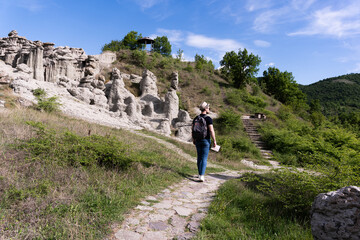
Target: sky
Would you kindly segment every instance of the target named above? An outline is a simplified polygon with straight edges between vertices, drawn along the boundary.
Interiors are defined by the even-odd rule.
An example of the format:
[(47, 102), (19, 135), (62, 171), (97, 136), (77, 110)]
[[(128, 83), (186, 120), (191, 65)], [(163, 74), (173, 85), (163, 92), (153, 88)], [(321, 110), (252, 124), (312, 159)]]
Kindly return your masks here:
[(172, 52), (175, 57), (179, 49), (183, 50), (185, 60), (193, 62), (195, 54), (203, 55), (217, 66), (226, 52), (243, 50), (245, 48), (262, 59), (257, 76), (262, 76), (264, 71), (271, 67), (292, 73), (297, 83), (307, 85), (323, 79), (350, 73), (360, 73), (360, 0), (354, 0), (86, 0), (0, 0), (0, 38), (6, 37), (11, 30), (17, 30), (18, 34), (34, 41), (53, 42), (57, 46), (66, 46), (83, 48), (87, 54), (93, 55), (101, 53), (102, 46), (112, 40), (120, 40), (131, 30), (148, 37), (167, 36), (172, 46)]

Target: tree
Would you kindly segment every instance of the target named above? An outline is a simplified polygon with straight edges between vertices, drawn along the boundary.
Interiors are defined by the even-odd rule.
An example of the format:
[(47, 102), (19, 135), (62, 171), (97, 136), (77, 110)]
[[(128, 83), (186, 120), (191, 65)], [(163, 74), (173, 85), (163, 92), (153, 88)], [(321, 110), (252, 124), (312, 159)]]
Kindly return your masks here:
[(121, 48), (122, 50), (122, 41), (114, 40), (112, 40), (111, 43), (105, 44), (102, 48), (102, 52), (107, 51), (111, 51), (116, 52), (120, 50)]
[(249, 56), (247, 49), (242, 50), (240, 48), (237, 54), (233, 51), (226, 53), (220, 63), (222, 67), (221, 71), (229, 81), (233, 83), (235, 87), (240, 88), (244, 87), (248, 83), (249, 83), (253, 80), (255, 80), (255, 76), (259, 69), (258, 67), (261, 61), (261, 58), (252, 54), (252, 52)]
[(142, 38), (142, 34), (137, 34), (139, 33), (135, 31), (131, 31), (123, 38), (122, 43), (123, 50), (124, 49), (128, 49), (133, 50), (137, 49), (141, 47), (141, 44), (138, 43), (138, 40)]
[(184, 51), (181, 49), (180, 48), (177, 52), (176, 59), (181, 62), (183, 59)]
[(211, 60), (207, 60), (205, 56), (204, 55), (200, 55), (196, 54), (195, 57), (195, 68), (200, 71), (204, 69), (204, 68), (209, 70), (211, 71), (215, 69), (214, 65)]
[(111, 43), (105, 44), (102, 48), (102, 52), (107, 51), (111, 51), (116, 52), (122, 49), (128, 49), (133, 50), (137, 49), (141, 47), (141, 44), (138, 43), (138, 40), (142, 38), (142, 35), (137, 33), (136, 31), (131, 31), (120, 41), (116, 40), (112, 40)]
[(260, 78), (261, 83), (264, 87), (265, 92), (269, 94), (274, 96), (274, 98), (285, 104), (290, 105), (296, 108), (300, 107), (304, 107), (306, 104), (306, 95), (300, 90), (298, 85), (295, 80), (291, 72), (282, 72), (278, 69), (274, 67), (269, 67), (268, 70), (263, 72), (263, 76), (264, 77)]
[(165, 56), (170, 56), (171, 54), (171, 45), (166, 36), (161, 36), (163, 37), (156, 37), (154, 40), (153, 50)]

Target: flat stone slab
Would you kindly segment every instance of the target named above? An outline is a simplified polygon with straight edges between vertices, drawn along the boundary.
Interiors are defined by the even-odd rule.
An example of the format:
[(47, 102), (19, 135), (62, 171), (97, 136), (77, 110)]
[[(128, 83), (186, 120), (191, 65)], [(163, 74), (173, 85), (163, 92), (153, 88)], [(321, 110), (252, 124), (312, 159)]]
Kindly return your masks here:
[(177, 213), (178, 214), (181, 216), (189, 216), (194, 210), (195, 209), (184, 208), (186, 207), (182, 207), (178, 206), (180, 207), (174, 207), (174, 209)]
[(149, 224), (149, 228), (151, 228), (153, 230), (159, 231), (163, 231), (167, 229), (169, 227), (165, 222), (159, 221), (157, 222), (150, 222)]
[(115, 235), (116, 239), (121, 240), (141, 240), (142, 236), (141, 234), (131, 231), (127, 230), (126, 230), (119, 230)]

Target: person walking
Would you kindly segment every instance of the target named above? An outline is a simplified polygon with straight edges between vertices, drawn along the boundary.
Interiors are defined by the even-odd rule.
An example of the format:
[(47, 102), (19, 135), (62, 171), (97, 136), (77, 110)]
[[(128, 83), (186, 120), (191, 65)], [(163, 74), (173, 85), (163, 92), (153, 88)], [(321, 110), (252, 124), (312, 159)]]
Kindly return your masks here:
[(197, 116), (193, 119), (192, 128), (192, 133), (193, 143), (195, 144), (197, 151), (197, 164), (199, 176), (199, 180), (202, 182), (206, 181), (204, 176), (207, 164), (207, 160), (210, 148), (211, 148), (211, 138), (213, 141), (213, 147), (216, 147), (216, 142), (215, 133), (213, 125), (213, 121), (211, 117), (206, 114), (210, 114), (210, 107), (208, 103), (202, 102), (199, 107), (201, 114)]

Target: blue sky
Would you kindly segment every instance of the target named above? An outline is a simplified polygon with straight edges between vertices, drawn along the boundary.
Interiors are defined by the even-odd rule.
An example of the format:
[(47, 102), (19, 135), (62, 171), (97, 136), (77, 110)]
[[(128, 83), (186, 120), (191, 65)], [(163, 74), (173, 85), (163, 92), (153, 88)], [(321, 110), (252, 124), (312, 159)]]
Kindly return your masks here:
[(291, 72), (298, 83), (307, 85), (326, 78), (344, 74), (360, 72), (360, 1), (354, 0), (226, 0), (78, 0), (0, 0), (0, 37), (6, 37), (9, 32), (14, 29), (18, 31), (19, 35), (31, 40), (40, 40), (44, 42), (52, 42), (59, 46), (81, 47), (89, 54), (99, 54), (103, 45), (113, 40), (120, 40), (129, 32), (133, 30), (150, 37), (167, 36), (172, 44), (173, 55), (182, 48), (186, 60), (193, 60), (196, 53), (203, 55), (214, 62), (217, 67), (225, 52), (244, 48), (262, 58), (258, 77), (270, 66), (274, 66), (283, 71)]

